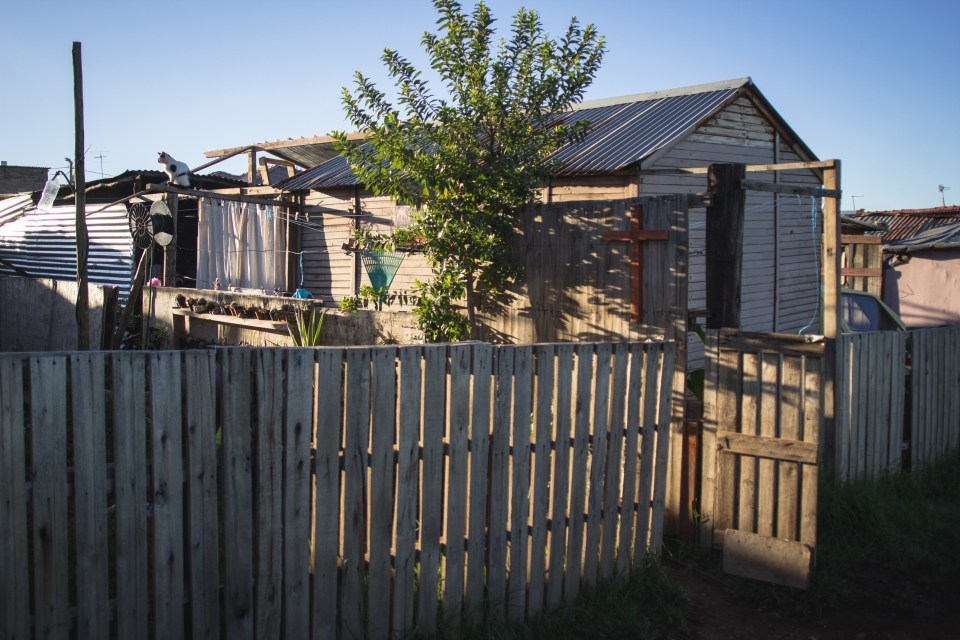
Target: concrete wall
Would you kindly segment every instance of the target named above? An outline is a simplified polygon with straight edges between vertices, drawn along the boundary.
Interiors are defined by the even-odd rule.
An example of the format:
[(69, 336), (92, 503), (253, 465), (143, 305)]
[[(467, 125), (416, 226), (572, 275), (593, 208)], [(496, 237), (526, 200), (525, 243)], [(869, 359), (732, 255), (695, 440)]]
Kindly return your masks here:
[[(422, 335), (418, 328), (413, 314), (406, 312), (388, 312), (360, 311), (353, 313), (327, 308), (320, 340), (324, 346), (351, 346), (393, 343), (400, 344), (413, 344), (421, 342)], [(317, 307), (323, 308), (322, 304), (305, 300), (259, 295), (248, 295), (210, 290), (183, 289), (158, 287), (146, 289), (143, 300), (150, 326), (163, 327), (169, 339), (167, 346), (174, 346), (174, 312), (176, 295), (181, 294), (187, 297), (221, 301), (225, 304), (235, 301), (244, 306), (250, 305), (261, 308), (278, 309), (286, 303), (299, 308)], [(210, 344), (261, 346), (294, 346), (288, 333), (282, 330), (265, 331), (215, 323), (216, 317), (211, 315), (209, 320), (201, 318), (185, 318), (185, 333), (195, 340)], [(151, 296), (153, 307), (150, 313)]]
[(30, 192), (42, 190), (47, 180), (49, 169), (44, 167), (31, 167), (0, 165), (0, 194), (9, 194)]
[[(51, 280), (13, 277), (0, 277), (0, 351), (9, 352), (46, 351), (72, 351), (77, 349), (78, 337), (75, 310), (78, 288), (77, 283)], [(91, 349), (100, 349), (105, 331), (112, 332), (117, 288), (89, 284), (88, 292), (89, 306), (89, 344)]]
[(907, 327), (912, 328), (931, 327), (945, 325), (960, 326), (960, 250), (929, 250), (910, 254), (908, 262), (891, 267), (885, 265), (883, 279), (883, 299), (894, 311), (898, 312)]

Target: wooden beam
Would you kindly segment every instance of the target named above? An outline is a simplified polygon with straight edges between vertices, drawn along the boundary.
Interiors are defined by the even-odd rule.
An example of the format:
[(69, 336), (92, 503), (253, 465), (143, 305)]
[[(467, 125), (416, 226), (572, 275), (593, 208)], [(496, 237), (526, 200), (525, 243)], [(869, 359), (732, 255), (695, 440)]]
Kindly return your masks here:
[(745, 168), (743, 164), (711, 164), (708, 176), (708, 190), (710, 194), (710, 204), (707, 208), (706, 247), (706, 300), (710, 315), (707, 319), (707, 328), (740, 327), (741, 279), (745, 193), (740, 187)]
[[(745, 172), (757, 172), (802, 170), (806, 169), (811, 170), (832, 168), (837, 161), (833, 160), (826, 161), (819, 161), (786, 163), (746, 165)], [(639, 171), (641, 175), (707, 174), (710, 167), (690, 167), (688, 168), (676, 168), (666, 169), (644, 170)]]
[(729, 454), (743, 455), (810, 464), (817, 464), (819, 449), (816, 443), (735, 433), (723, 433), (718, 439), (717, 447), (719, 451)]
[(860, 268), (846, 267), (841, 269), (841, 276), (846, 277), (882, 277), (883, 273), (883, 268)]
[[(842, 421), (837, 412), (838, 384), (837, 373), (840, 369), (838, 342), (840, 335), (841, 241), (840, 198), (826, 198), (823, 203), (823, 234), (822, 253), (823, 275), (823, 323), (822, 332), (826, 339), (823, 363), (822, 401), (823, 411), (823, 436), (821, 440), (823, 468), (827, 477), (832, 478), (836, 468), (836, 432)], [(841, 162), (836, 160), (834, 166), (823, 169), (824, 185), (825, 189), (840, 190), (841, 180)]]
[(883, 239), (881, 235), (867, 235), (845, 234), (841, 234), (841, 244), (879, 245), (883, 243)]
[(741, 188), (746, 190), (785, 194), (810, 196), (829, 197), (837, 198), (841, 196), (840, 192), (833, 190), (829, 191), (818, 187), (776, 184), (765, 182), (750, 180), (741, 180)]
[[(252, 145), (208, 151), (204, 153), (205, 157), (212, 158), (235, 154), (244, 152), (250, 149), (255, 149), (259, 151), (271, 151), (277, 149), (281, 149), (300, 146), (331, 144), (334, 142), (334, 137), (329, 136), (318, 136), (301, 138), (293, 140), (286, 140), (270, 142), (264, 142)], [(346, 134), (348, 141), (358, 141), (367, 139), (367, 134), (360, 132), (354, 132)]]

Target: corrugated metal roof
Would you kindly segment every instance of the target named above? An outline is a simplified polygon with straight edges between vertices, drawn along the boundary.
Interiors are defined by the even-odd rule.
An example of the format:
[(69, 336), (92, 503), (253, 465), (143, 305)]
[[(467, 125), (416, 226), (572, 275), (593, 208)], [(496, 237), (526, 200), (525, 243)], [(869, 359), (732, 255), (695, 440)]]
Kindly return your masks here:
[[(76, 235), (75, 206), (55, 206), (51, 212), (38, 212), (30, 202), (30, 208), (20, 210), (22, 214), (0, 226), (0, 258), (25, 271), (32, 277), (41, 277), (64, 281), (76, 281)], [(133, 244), (129, 229), (126, 206), (120, 204), (101, 210), (105, 205), (89, 205), (86, 219), (90, 242), (88, 267), (90, 283), (119, 287), (121, 297), (126, 297), (130, 290), (133, 268)], [(15, 275), (13, 271), (0, 263), (0, 275)]]
[(932, 249), (960, 249), (960, 221), (928, 229), (910, 238), (896, 242), (884, 243), (883, 250), (888, 253), (905, 254)]
[[(751, 83), (749, 77), (729, 81), (582, 103), (561, 117), (568, 121), (590, 120), (591, 128), (584, 140), (558, 150), (549, 159), (559, 161), (560, 169), (554, 174), (564, 176), (597, 175), (618, 171), (642, 160), (674, 142), (717, 111), (742, 88)], [(336, 157), (322, 164), (276, 184), (278, 188), (290, 191), (355, 186), (356, 178), (344, 158)]]
[(923, 209), (910, 209), (864, 212), (859, 212), (855, 215), (856, 219), (876, 224), (886, 224), (887, 230), (881, 233), (885, 244), (909, 239), (929, 230), (960, 222), (960, 206), (947, 206)]

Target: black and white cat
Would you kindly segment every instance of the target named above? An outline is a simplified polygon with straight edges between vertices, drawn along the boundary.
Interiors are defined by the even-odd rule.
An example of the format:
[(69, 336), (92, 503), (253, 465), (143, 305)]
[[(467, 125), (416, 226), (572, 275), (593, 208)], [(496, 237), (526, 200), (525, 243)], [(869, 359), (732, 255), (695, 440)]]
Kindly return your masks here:
[(164, 170), (167, 174), (169, 183), (184, 187), (190, 186), (189, 173), (189, 168), (187, 164), (176, 160), (171, 156), (165, 152), (161, 151), (158, 155), (158, 163), (164, 164)]

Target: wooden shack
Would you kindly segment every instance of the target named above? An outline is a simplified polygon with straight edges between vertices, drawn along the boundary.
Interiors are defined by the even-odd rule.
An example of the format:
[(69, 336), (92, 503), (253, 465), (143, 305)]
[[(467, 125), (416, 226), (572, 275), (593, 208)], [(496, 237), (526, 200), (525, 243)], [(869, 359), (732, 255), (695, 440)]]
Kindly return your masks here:
[[(743, 163), (754, 167), (748, 178), (761, 186), (746, 193), (740, 328), (755, 331), (815, 331), (819, 325), (818, 285), (820, 232), (820, 201), (815, 196), (784, 194), (782, 186), (818, 187), (823, 179), (815, 168), (761, 172), (757, 166), (809, 162), (817, 159), (749, 78), (588, 102), (575, 106), (575, 116), (589, 119), (593, 128), (583, 142), (560, 149), (554, 156), (560, 168), (541, 191), (541, 204), (525, 223), (529, 229), (543, 228), (544, 206), (560, 206), (564, 212), (553, 214), (558, 243), (540, 248), (561, 256), (570, 250), (569, 268), (563, 278), (528, 271), (528, 281), (549, 281), (578, 295), (554, 295), (531, 300), (529, 288), (513, 304), (516, 317), (556, 316), (561, 318), (549, 332), (532, 321), (500, 335), (505, 340), (579, 339), (629, 335), (628, 292), (615, 290), (629, 263), (628, 245), (603, 241), (603, 234), (630, 228), (629, 207), (611, 204), (649, 195), (702, 194), (707, 190), (705, 167), (713, 163)], [(354, 228), (365, 225), (382, 231), (403, 223), (410, 211), (387, 198), (375, 196), (359, 184), (343, 158), (331, 156), (332, 138), (310, 138), (208, 152), (208, 157), (221, 157), (244, 150), (265, 152), (302, 167), (319, 158), (329, 158), (320, 164), (272, 186), (278, 190), (298, 195), (315, 213), (298, 220), (298, 247), (290, 246), (302, 256), (302, 286), (333, 304), (368, 282), (359, 255), (344, 249)], [(689, 210), (688, 305), (691, 309), (705, 309), (705, 208)], [(412, 254), (405, 257), (390, 290), (403, 291), (431, 274), (423, 256)], [(588, 281), (571, 280), (571, 273), (599, 269), (609, 276), (591, 276)], [(608, 317), (598, 317), (596, 305), (606, 300), (610, 305)], [(762, 191), (763, 183), (777, 184), (781, 193)], [(566, 306), (559, 311), (541, 306), (560, 300)], [(612, 312), (614, 300), (620, 299), (620, 311)]]

